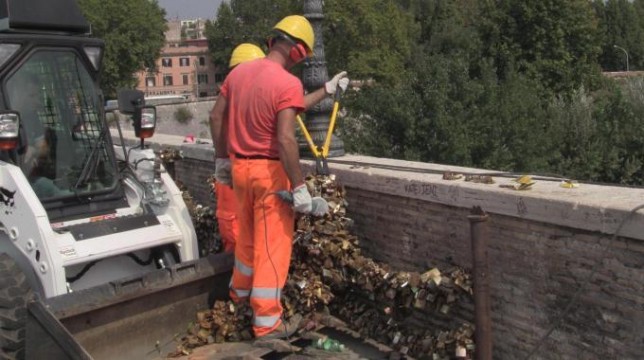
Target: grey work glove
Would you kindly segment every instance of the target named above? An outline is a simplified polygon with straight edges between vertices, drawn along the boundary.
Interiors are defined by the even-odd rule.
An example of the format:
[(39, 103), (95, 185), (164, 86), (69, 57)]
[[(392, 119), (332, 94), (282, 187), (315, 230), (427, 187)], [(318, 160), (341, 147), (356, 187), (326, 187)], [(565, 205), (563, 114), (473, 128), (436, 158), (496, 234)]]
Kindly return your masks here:
[(293, 198), (293, 207), (294, 211), (307, 214), (311, 212), (312, 208), (312, 200), (305, 183), (295, 187), (292, 192)]
[(325, 215), (328, 211), (329, 210), (329, 206), (326, 200), (321, 197), (313, 197), (312, 200), (312, 206), (311, 215), (319, 217)]
[(347, 89), (349, 83), (349, 79), (347, 77), (347, 71), (342, 71), (334, 76), (332, 79), (325, 83), (325, 90), (327, 94), (332, 95), (336, 93), (338, 87), (340, 87), (343, 92)]
[(232, 186), (231, 162), (229, 158), (216, 158), (215, 163), (215, 180), (220, 183), (230, 186)]

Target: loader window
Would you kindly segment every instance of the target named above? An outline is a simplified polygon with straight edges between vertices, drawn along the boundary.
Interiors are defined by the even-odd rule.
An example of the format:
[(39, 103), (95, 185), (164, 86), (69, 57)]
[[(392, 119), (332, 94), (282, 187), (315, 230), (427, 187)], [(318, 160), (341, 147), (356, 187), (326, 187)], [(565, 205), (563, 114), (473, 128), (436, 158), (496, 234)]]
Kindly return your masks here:
[(102, 120), (101, 106), (94, 82), (77, 53), (73, 51), (42, 50), (33, 53), (30, 57), (15, 73), (10, 76), (4, 85), (9, 108), (20, 112), (22, 125), (26, 140), (25, 152), (21, 159), (21, 167), (36, 193), (41, 200), (54, 199), (67, 196), (82, 196), (114, 188), (116, 181), (116, 171), (111, 153), (107, 147), (107, 131)]

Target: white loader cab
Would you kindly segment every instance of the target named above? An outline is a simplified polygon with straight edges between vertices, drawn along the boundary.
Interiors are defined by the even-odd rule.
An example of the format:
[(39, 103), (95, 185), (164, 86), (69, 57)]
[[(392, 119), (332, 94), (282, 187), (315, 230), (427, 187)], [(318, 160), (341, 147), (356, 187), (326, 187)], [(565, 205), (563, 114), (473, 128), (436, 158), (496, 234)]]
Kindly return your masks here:
[(119, 94), (119, 110), (131, 116), (142, 143), (132, 149), (113, 145), (105, 118), (104, 100), (99, 85), (99, 74), (104, 47), (103, 41), (88, 37), (89, 27), (73, 0), (9, 0), (0, 2), (0, 319), (10, 319), (0, 327), (0, 358), (24, 358), (24, 305), (29, 297), (52, 298), (116, 280), (196, 259), (198, 255), (196, 234), (179, 190), (151, 150), (145, 148), (143, 139), (153, 135), (156, 117), (154, 107), (145, 107), (143, 93), (125, 90)]

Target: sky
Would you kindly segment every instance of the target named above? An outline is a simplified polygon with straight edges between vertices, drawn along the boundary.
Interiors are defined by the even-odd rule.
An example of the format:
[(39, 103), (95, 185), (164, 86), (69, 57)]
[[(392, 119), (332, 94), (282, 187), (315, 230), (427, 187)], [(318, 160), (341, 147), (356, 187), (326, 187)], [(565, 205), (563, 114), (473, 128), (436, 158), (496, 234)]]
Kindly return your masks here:
[(200, 18), (205, 19), (214, 19), (216, 11), (223, 0), (158, 0), (159, 5), (166, 10), (166, 19), (174, 18), (178, 17), (180, 20)]

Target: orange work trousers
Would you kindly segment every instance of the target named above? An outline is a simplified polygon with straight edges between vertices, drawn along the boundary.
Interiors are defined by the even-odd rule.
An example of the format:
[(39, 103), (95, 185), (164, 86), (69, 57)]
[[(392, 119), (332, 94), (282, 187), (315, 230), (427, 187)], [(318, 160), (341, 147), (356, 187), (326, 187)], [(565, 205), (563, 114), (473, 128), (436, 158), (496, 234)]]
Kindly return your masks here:
[(235, 240), (239, 233), (239, 229), (236, 212), (237, 206), (237, 200), (232, 187), (215, 181), (215, 191), (217, 200), (216, 209), (216, 215), (220, 234), (224, 251), (230, 253), (234, 252), (235, 246)]
[(233, 189), (237, 198), (237, 219), (239, 223), (239, 234), (235, 248), (235, 263), (230, 288), (231, 299), (238, 302), (248, 297), (254, 313), (253, 320), (253, 328), (256, 338), (269, 333), (280, 325), (283, 309), (281, 303), (281, 292), (285, 284), (291, 257), (294, 226), (294, 213), (290, 205), (281, 200), (275, 193), (280, 190), (290, 190), (290, 183), (280, 161), (259, 159), (238, 159), (234, 158), (232, 164)]

